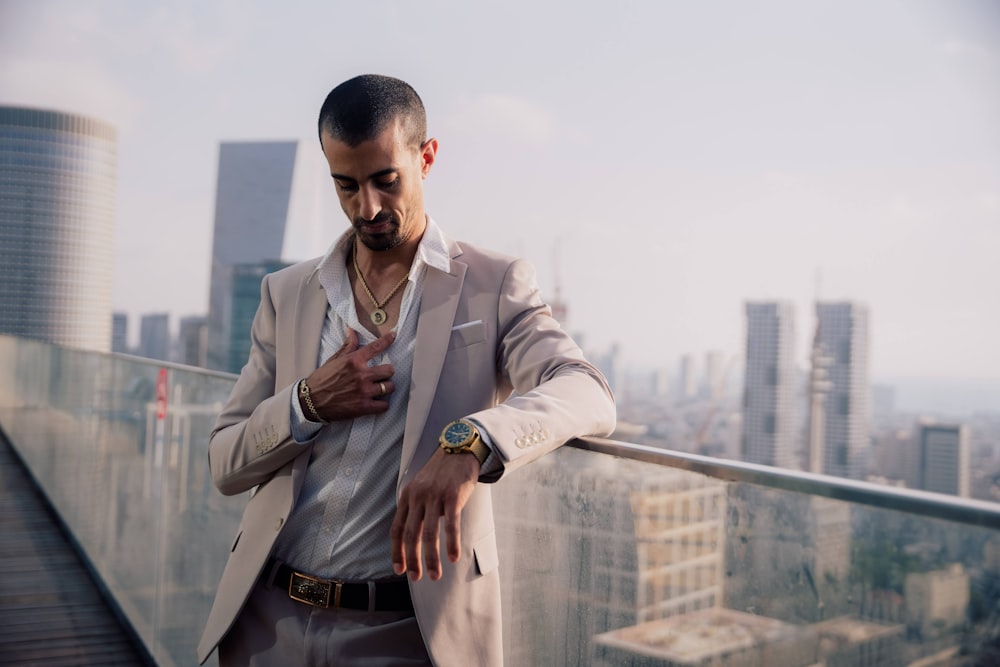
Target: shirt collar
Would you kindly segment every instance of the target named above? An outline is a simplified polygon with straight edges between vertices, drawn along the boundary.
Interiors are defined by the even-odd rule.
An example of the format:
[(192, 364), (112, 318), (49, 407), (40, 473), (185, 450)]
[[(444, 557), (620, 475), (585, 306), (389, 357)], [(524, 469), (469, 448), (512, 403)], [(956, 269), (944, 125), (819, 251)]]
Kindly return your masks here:
[[(446, 272), (450, 272), (450, 259), (447, 242), (442, 230), (428, 214), (426, 218), (427, 223), (410, 270), (411, 279), (418, 274), (419, 269), (424, 265)], [(353, 241), (355, 233), (352, 227), (344, 232), (318, 261), (314, 272), (320, 275), (320, 284), (329, 291), (333, 287), (332, 280), (342, 279), (346, 274), (346, 263)]]

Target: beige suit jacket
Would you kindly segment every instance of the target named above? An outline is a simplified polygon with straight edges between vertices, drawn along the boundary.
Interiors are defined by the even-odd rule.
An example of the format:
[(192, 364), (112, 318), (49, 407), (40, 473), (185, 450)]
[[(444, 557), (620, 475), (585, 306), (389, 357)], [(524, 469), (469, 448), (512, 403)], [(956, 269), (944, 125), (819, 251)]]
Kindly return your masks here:
[[(503, 462), (505, 475), (579, 435), (609, 435), (615, 424), (614, 400), (604, 379), (552, 317), (536, 287), (533, 270), (527, 262), (449, 241), (450, 271), (428, 268), (421, 300), (397, 491), (419, 471), (438, 446), (439, 432), (453, 419), (471, 416), (482, 425)], [(218, 419), (210, 441), (209, 462), (215, 485), (227, 496), (257, 488), (249, 500), (198, 649), (199, 662), (204, 662), (238, 617), (301, 490), (312, 444), (296, 444), (291, 437), (289, 409), (293, 384), (316, 369), (328, 301), (311, 260), (264, 277), (262, 299), (253, 324), (251, 355)], [(430, 656), (437, 666), (502, 665), (502, 652), (498, 561), (489, 485), (478, 484), (461, 517), (461, 558), (455, 565), (445, 561), (443, 578), (410, 583), (416, 616)]]

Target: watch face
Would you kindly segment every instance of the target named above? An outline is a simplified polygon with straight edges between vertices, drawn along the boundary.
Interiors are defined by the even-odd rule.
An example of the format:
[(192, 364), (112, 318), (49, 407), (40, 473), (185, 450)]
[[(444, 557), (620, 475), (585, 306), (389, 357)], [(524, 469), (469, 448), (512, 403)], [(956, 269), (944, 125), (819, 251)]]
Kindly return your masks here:
[(455, 422), (448, 426), (443, 436), (446, 443), (453, 446), (459, 446), (467, 442), (472, 434), (472, 430), (469, 424), (461, 422)]

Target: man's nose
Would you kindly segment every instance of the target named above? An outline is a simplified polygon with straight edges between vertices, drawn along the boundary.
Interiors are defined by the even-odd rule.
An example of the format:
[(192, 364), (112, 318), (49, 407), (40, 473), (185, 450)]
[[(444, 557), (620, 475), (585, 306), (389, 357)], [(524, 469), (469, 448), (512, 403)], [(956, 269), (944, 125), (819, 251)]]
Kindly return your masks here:
[(369, 221), (375, 218), (381, 210), (381, 204), (379, 194), (374, 188), (368, 187), (362, 187), (360, 193), (360, 209), (358, 213), (362, 218)]

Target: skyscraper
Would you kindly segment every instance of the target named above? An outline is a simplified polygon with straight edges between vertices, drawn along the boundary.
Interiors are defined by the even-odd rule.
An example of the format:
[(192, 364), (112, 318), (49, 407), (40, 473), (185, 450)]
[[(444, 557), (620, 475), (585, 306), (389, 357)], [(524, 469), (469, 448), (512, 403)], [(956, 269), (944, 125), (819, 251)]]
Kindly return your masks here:
[(169, 313), (156, 313), (143, 315), (140, 322), (140, 337), (138, 355), (151, 359), (169, 361), (170, 342), (169, 329)]
[(828, 358), (826, 377), (829, 387), (825, 402), (822, 472), (831, 475), (860, 479), (864, 476), (870, 441), (869, 370), (869, 314), (866, 306), (852, 302), (820, 302), (816, 304), (817, 328), (815, 343)]
[(929, 491), (966, 497), (970, 496), (970, 448), (967, 429), (961, 424), (941, 424), (925, 422), (918, 425), (916, 441), (916, 450), (917, 464), (913, 467), (918, 479), (911, 481), (911, 486)]
[(179, 324), (178, 345), (178, 362), (192, 366), (204, 367), (207, 362), (207, 319), (203, 316), (189, 316), (181, 319)]
[(56, 111), (0, 106), (0, 332), (80, 348), (109, 352), (112, 341), (112, 317), (111, 300), (117, 156), (117, 133), (112, 126), (90, 118)]
[(128, 329), (128, 317), (126, 313), (122, 312), (114, 312), (112, 318), (112, 332), (111, 351), (117, 353), (128, 353), (128, 341), (127, 337)]
[(290, 262), (321, 255), (346, 222), (332, 222), (333, 187), (318, 142), (273, 141), (269, 142), (225, 142), (220, 145), (211, 274), (207, 361), (210, 368), (238, 371), (245, 359), (234, 369), (230, 361), (229, 344), (236, 332), (232, 332), (232, 270), (235, 265), (282, 261)]
[(260, 285), (264, 276), (288, 265), (274, 260), (255, 263), (233, 265), (231, 270), (230, 321), (229, 326), (230, 338), (227, 345), (228, 353), (224, 370), (236, 373), (240, 371), (248, 359), (251, 346), (251, 326), (261, 298)]
[(794, 333), (793, 307), (790, 302), (746, 303), (746, 367), (744, 379), (742, 459), (747, 462), (791, 468), (796, 467), (794, 446), (795, 440), (794, 400), (795, 396)]
[(810, 371), (808, 389), (808, 427), (805, 454), (804, 469), (814, 473), (822, 473), (824, 468), (827, 399), (832, 386), (828, 378), (828, 368), (832, 362), (819, 339), (818, 330), (814, 336), (810, 358)]

